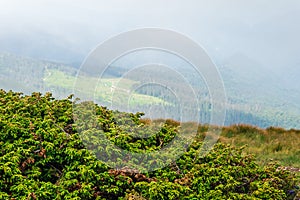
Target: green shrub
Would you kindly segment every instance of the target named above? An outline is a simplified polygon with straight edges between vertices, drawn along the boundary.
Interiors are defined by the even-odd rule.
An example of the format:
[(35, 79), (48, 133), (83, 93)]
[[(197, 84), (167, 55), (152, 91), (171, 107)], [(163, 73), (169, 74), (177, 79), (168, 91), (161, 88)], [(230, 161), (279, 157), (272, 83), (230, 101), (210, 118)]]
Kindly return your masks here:
[[(175, 160), (168, 166), (152, 172), (142, 173), (135, 169), (124, 168), (120, 169), (111, 169), (102, 161), (96, 158), (109, 158), (108, 154), (121, 152), (109, 149), (109, 145), (104, 142), (101, 146), (97, 145), (102, 142), (99, 137), (105, 137), (118, 146), (134, 152), (158, 151), (180, 134), (179, 127), (184, 133), (191, 131), (191, 126), (195, 127), (193, 123), (180, 124), (174, 120), (146, 121), (140, 120), (142, 113), (133, 114), (107, 110), (109, 109), (86, 102), (78, 105), (91, 106), (96, 112), (96, 125), (87, 110), (81, 110), (86, 117), (86, 122), (82, 124), (74, 124), (72, 104), (72, 96), (63, 100), (55, 100), (49, 92), (44, 96), (37, 92), (27, 96), (10, 91), (6, 92), (0, 89), (0, 199), (145, 199), (284, 199), (294, 197), (290, 194), (297, 184), (296, 177), (290, 172), (278, 169), (279, 165), (273, 164), (263, 167), (257, 165), (252, 155), (244, 154), (242, 148), (237, 148), (219, 143), (205, 156), (200, 157), (199, 153), (202, 146), (203, 132), (207, 130), (207, 126), (196, 126), (199, 132), (194, 141), (179, 159)], [(246, 133), (258, 130), (245, 126), (240, 127), (234, 127), (235, 134)], [(135, 132), (150, 137), (138, 138), (131, 134)], [(158, 123), (162, 124), (156, 133), (154, 129)], [(85, 130), (84, 134), (78, 135), (77, 130)], [(87, 146), (93, 147), (94, 151), (87, 150)], [(128, 164), (135, 163), (128, 158)], [(90, 130), (89, 126), (97, 128)], [(155, 162), (164, 162), (164, 160), (158, 160)]]

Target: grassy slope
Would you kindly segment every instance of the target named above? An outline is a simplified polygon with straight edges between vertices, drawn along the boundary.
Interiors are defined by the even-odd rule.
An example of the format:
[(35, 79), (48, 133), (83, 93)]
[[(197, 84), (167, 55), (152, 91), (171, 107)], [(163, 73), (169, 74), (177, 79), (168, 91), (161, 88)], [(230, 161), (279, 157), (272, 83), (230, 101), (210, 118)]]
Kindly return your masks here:
[(259, 129), (259, 128), (247, 125), (234, 125), (236, 126), (224, 127), (220, 140), (222, 142), (232, 144), (235, 146), (240, 147), (246, 145), (245, 151), (248, 153), (255, 154), (260, 164), (265, 164), (271, 160), (275, 161), (279, 161), (282, 165), (287, 166), (292, 166), (300, 168), (300, 131), (291, 129), (292, 130), (285, 130), (281, 128), (276, 128), (272, 127), (267, 129)]
[(133, 106), (137, 105), (154, 104), (168, 104), (168, 103), (159, 98), (151, 96), (136, 93), (128, 94), (132, 86), (138, 82), (127, 79), (122, 79), (122, 87), (117, 84), (121, 79), (119, 78), (102, 78), (99, 82), (99, 78), (87, 76), (85, 77), (78, 77), (69, 75), (61, 71), (54, 69), (50, 69), (45, 71), (44, 83), (45, 82), (47, 87), (55, 86), (71, 90), (75, 88), (80, 91), (84, 91), (85, 94), (89, 96), (94, 96), (96, 100), (100, 100), (102, 102), (108, 102), (114, 101), (114, 103), (120, 104), (123, 102), (127, 102), (127, 96), (130, 95), (129, 105)]

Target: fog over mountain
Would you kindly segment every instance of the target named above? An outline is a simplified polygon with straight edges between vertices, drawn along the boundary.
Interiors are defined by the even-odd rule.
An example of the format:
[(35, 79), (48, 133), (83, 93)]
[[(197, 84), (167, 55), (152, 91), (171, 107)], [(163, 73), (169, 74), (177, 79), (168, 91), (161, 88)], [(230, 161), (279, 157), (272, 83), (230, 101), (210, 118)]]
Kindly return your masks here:
[(270, 69), (287, 67), (299, 63), (298, 54), (300, 48), (298, 44), (298, 36), (300, 32), (300, 25), (298, 21), (300, 17), (300, 2), (296, 0), (280, 1), (269, 1), (263, 0), (247, 1), (229, 0), (225, 1), (219, 0), (206, 1), (190, 0), (184, 2), (167, 0), (163, 1), (114, 0), (109, 2), (89, 0), (84, 2), (77, 0), (54, 1), (48, 0), (40, 2), (32, 0), (20, 1), (16, 0), (8, 1), (0, 1), (0, 34), (1, 50), (39, 58), (68, 62), (81, 61), (92, 49), (105, 40), (121, 32), (144, 27), (157, 27), (171, 29), (187, 35), (204, 47), (213, 58), (217, 60), (239, 53), (245, 54)]
[[(300, 1), (296, 0), (279, 1), (261, 0), (242, 1), (236, 0), (189, 0), (185, 1), (173, 0), (114, 0), (110, 1), (96, 0), (81, 1), (77, 0), (46, 0), (42, 1), (30, 0), (2, 0), (0, 4), (0, 53), (6, 52), (22, 56), (26, 56), (36, 59), (53, 61), (78, 67), (93, 49), (106, 40), (125, 31), (147, 27), (154, 27), (174, 30), (189, 37), (203, 47), (217, 66), (225, 82), (225, 87), (229, 100), (240, 101), (246, 100), (253, 105), (264, 106), (270, 104), (279, 108), (283, 111), (288, 108), (291, 112), (300, 113), (300, 47), (299, 43), (300, 27)], [(120, 66), (131, 65), (130, 59), (119, 62)], [(153, 60), (162, 60), (157, 55)], [(139, 59), (132, 56), (132, 60)]]

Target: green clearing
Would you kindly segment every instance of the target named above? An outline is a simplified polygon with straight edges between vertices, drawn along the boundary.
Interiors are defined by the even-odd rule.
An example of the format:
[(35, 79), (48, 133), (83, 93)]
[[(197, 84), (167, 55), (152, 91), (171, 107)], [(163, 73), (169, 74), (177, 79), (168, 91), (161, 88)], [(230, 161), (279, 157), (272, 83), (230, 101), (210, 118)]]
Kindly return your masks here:
[(141, 94), (135, 93), (137, 92), (130, 93), (130, 89), (139, 82), (127, 79), (115, 78), (103, 78), (100, 80), (99, 78), (88, 76), (78, 76), (78, 77), (67, 74), (59, 70), (55, 69), (50, 69), (45, 71), (44, 80), (46, 87), (53, 87), (71, 90), (76, 87), (76, 93), (82, 94), (93, 98), (102, 102), (110, 103), (112, 102), (118, 105), (122, 105), (130, 99), (128, 103), (130, 106), (145, 105), (160, 104), (169, 105), (169, 103), (157, 97)]

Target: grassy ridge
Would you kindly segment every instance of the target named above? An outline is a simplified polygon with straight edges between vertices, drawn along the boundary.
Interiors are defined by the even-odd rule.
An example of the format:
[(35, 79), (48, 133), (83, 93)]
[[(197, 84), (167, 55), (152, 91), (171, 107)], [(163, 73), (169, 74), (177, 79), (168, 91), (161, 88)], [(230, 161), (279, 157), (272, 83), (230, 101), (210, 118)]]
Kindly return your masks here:
[(290, 130), (286, 130), (282, 128), (276, 127), (270, 127), (266, 129), (261, 129), (253, 126), (247, 125), (235, 125), (228, 127), (224, 127), (221, 136), (219, 140), (224, 143), (232, 144), (233, 145), (239, 147), (246, 145), (245, 152), (255, 154), (258, 160), (262, 165), (271, 160), (278, 161), (285, 166), (289, 166), (300, 167), (300, 131), (292, 129)]

